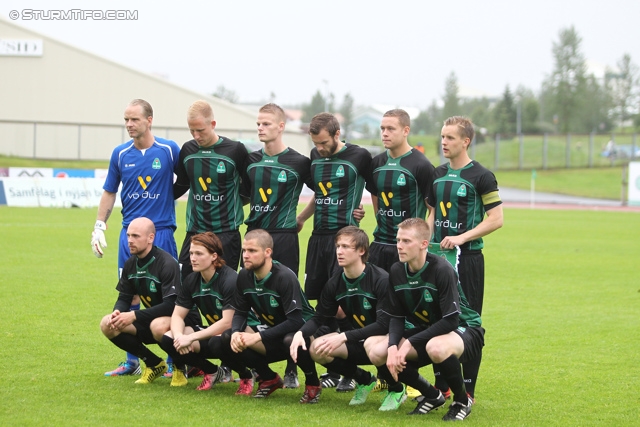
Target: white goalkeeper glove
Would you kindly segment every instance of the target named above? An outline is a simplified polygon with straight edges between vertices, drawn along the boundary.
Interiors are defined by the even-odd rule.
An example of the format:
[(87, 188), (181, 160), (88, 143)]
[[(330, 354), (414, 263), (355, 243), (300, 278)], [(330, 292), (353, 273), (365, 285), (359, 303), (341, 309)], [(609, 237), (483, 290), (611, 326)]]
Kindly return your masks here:
[(95, 224), (93, 233), (92, 234), (91, 244), (93, 252), (97, 258), (102, 258), (103, 254), (103, 248), (107, 246), (106, 239), (104, 233), (107, 228), (106, 223), (103, 221), (97, 220)]

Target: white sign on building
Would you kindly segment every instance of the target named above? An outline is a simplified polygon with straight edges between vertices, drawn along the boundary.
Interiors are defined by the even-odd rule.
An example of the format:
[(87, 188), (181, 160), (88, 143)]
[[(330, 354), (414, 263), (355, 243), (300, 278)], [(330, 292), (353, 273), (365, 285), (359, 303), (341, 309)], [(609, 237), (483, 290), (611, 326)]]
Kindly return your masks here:
[(43, 39), (0, 39), (0, 56), (37, 56), (39, 57), (43, 55)]

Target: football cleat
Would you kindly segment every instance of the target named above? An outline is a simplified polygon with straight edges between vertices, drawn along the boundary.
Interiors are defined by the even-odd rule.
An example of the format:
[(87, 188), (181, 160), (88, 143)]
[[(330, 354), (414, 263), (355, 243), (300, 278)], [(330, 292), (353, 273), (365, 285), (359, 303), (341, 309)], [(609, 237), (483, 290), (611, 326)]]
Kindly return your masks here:
[(127, 360), (120, 363), (118, 367), (114, 370), (105, 372), (104, 376), (112, 376), (133, 375), (141, 375), (141, 367), (139, 362), (131, 360)]
[(163, 360), (157, 365), (153, 367), (145, 367), (142, 373), (141, 378), (134, 382), (137, 384), (149, 384), (157, 378), (161, 376), (166, 372), (168, 368), (166, 362)]
[(408, 413), (408, 415), (423, 415), (428, 413), (441, 407), (445, 404), (446, 400), (440, 391), (437, 398), (429, 399), (424, 396), (418, 396), (415, 400), (419, 403), (414, 410)]
[(253, 397), (256, 398), (266, 398), (271, 394), (278, 389), (283, 388), (284, 383), (281, 377), (277, 373), (275, 379), (264, 381), (259, 381), (258, 385), (258, 389)]
[(372, 375), (371, 380), (369, 384), (361, 385), (363, 384), (357, 384), (355, 388), (355, 393), (351, 400), (350, 399), (349, 405), (360, 405), (365, 403), (368, 396), (376, 385), (377, 383), (377, 378)]

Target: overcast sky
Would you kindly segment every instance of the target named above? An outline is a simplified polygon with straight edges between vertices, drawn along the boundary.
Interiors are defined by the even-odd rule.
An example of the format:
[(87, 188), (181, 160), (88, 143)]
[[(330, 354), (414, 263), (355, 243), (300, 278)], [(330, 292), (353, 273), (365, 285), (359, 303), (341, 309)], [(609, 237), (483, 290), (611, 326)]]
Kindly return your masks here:
[[(163, 76), (173, 83), (204, 93), (213, 93), (220, 84), (236, 92), (242, 102), (264, 101), (274, 92), (276, 102), (284, 105), (307, 102), (317, 90), (333, 92), (339, 102), (348, 91), (358, 104), (376, 103), (424, 108), (443, 95), (445, 80), (452, 71), (456, 73), (462, 94), (500, 95), (508, 83), (513, 90), (521, 84), (537, 92), (543, 79), (553, 68), (552, 43), (558, 40), (559, 31), (573, 25), (582, 39), (582, 52), (594, 69), (612, 68), (625, 53), (629, 53), (634, 63), (640, 64), (640, 0), (546, 0), (528, 1), (468, 0), (446, 1), (418, 0), (324, 0), (320, 1), (288, 0), (185, 1), (168, 3), (145, 1), (77, 1), (3, 0), (0, 4), (0, 15), (8, 19), (13, 11), (19, 12), (16, 23), (56, 39), (141, 71)], [(46, 11), (80, 9), (137, 11), (137, 20), (68, 20), (24, 19), (26, 9)]]

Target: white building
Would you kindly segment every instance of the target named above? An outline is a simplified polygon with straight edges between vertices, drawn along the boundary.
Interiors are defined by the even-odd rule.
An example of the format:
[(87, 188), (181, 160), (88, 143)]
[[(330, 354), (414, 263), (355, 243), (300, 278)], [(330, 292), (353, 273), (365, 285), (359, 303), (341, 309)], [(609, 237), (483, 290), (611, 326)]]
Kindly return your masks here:
[[(154, 109), (153, 133), (157, 136), (174, 140), (180, 145), (191, 138), (186, 124), (186, 113), (189, 106), (198, 99), (204, 99), (212, 105), (219, 134), (245, 142), (257, 140), (255, 113), (215, 97), (188, 90), (158, 77), (143, 73), (27, 29), (0, 17), (0, 154), (31, 158), (107, 160), (115, 146), (129, 139), (123, 124), (124, 109), (133, 98), (146, 99)], [(285, 140), (287, 145), (306, 155), (312, 147), (308, 136), (292, 127), (286, 131)], [(211, 78), (215, 81), (215, 69)]]

